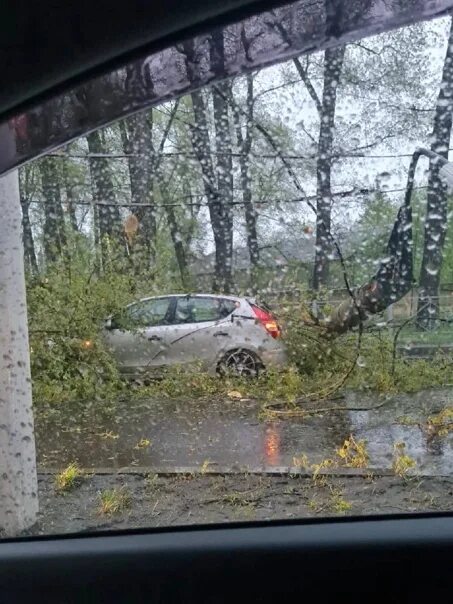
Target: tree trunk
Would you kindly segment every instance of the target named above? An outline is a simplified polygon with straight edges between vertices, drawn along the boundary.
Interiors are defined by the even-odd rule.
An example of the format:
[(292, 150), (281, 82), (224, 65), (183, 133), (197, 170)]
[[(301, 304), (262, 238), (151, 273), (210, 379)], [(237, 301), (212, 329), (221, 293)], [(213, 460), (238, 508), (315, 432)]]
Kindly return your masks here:
[(44, 221), (43, 238), (45, 258), (47, 263), (55, 262), (61, 255), (63, 250), (66, 245), (66, 239), (64, 215), (61, 203), (61, 196), (59, 176), (57, 169), (56, 158), (46, 157), (40, 161), (40, 171), (41, 175), (42, 191), (44, 199)]
[(74, 233), (78, 233), (78, 227), (76, 215), (75, 203), (75, 198), (74, 189), (76, 184), (74, 180), (71, 176), (70, 164), (71, 160), (67, 158), (63, 160), (59, 160), (63, 162), (63, 176), (64, 184), (66, 192), (67, 206), (67, 210), (69, 219), (69, 223), (71, 228)]
[[(216, 278), (214, 282), (214, 289), (227, 293), (231, 293), (233, 286), (233, 215), (232, 210), (233, 190), (232, 150), (230, 130), (228, 99), (231, 93), (229, 81), (219, 82), (212, 90), (216, 157), (217, 201), (216, 206), (218, 217), (219, 244), (216, 248)], [(225, 53), (223, 32), (219, 31), (211, 35), (210, 46), (210, 61), (213, 73), (222, 73), (225, 62)]]
[(21, 197), (22, 219), (22, 227), (24, 251), (24, 255), (27, 266), (28, 265), (29, 269), (33, 275), (37, 275), (39, 272), (36, 254), (35, 251), (34, 241), (29, 214), (29, 202)]
[[(190, 129), (191, 143), (200, 166), (203, 178), (203, 184), (208, 206), (215, 247), (215, 273), (213, 281), (213, 291), (228, 293), (232, 287), (232, 206), (224, 201), (232, 198), (231, 148), (228, 114), (226, 103), (226, 99), (217, 93), (215, 101), (216, 126), (215, 131), (218, 152), (230, 154), (219, 157), (220, 164), (227, 173), (222, 174), (220, 183), (216, 181), (216, 176), (220, 176), (220, 167), (215, 167), (212, 158), (211, 148), (205, 103), (201, 92), (196, 89), (191, 95), (194, 118), (194, 124)], [(184, 49), (189, 78), (194, 78), (196, 60), (193, 42), (185, 42)], [(218, 40), (210, 42), (214, 47), (211, 52), (211, 60), (218, 60), (219, 55)], [(223, 42), (220, 43), (220, 51), (223, 51)], [(226, 199), (220, 193), (220, 186)], [(222, 142), (222, 135), (227, 138)]]
[(153, 265), (155, 257), (156, 223), (155, 209), (151, 207), (140, 207), (142, 204), (153, 203), (153, 179), (152, 166), (154, 157), (152, 137), (153, 121), (152, 109), (148, 112), (143, 112), (130, 116), (121, 125), (121, 133), (124, 152), (129, 155), (128, 162), (131, 193), (131, 213), (136, 216), (139, 226), (132, 248), (137, 270), (141, 268), (149, 268)]
[(99, 220), (99, 206), (94, 205), (92, 214), (93, 218), (93, 240), (94, 246), (95, 264), (96, 262), (95, 271), (97, 276), (101, 275), (103, 271), (103, 266), (102, 249), (100, 237)]
[(163, 172), (158, 161), (155, 164), (156, 174), (155, 174), (158, 185), (158, 189), (159, 199), (162, 200), (162, 206), (166, 214), (167, 223), (170, 233), (183, 287), (185, 289), (190, 288), (191, 282), (186, 250), (188, 251), (193, 227), (189, 228), (188, 236), (184, 237), (179, 226), (175, 209), (170, 200), (166, 200), (166, 196), (162, 193), (168, 188), (169, 183), (165, 181)]
[(317, 161), (317, 204), (315, 257), (313, 277), (313, 290), (318, 290), (323, 286), (327, 286), (329, 274), (329, 260), (333, 252), (330, 235), (331, 225), (331, 172), (337, 89), (341, 73), (345, 51), (344, 47), (325, 50), (324, 58), (324, 78), (321, 110), (319, 114), (320, 122)]
[(413, 248), (412, 225), (412, 208), (411, 204), (415, 173), (419, 155), (418, 151), (413, 155), (408, 171), (404, 202), (400, 208), (389, 238), (385, 252), (385, 258), (381, 261), (377, 271), (365, 285), (352, 292), (347, 282), (350, 297), (342, 303), (323, 321), (328, 333), (335, 335), (341, 334), (357, 326), (361, 327), (363, 322), (371, 315), (384, 311), (392, 304), (403, 298), (411, 289), (413, 282)]
[(206, 196), (214, 239), (215, 249), (215, 275), (213, 283), (213, 291), (222, 291), (222, 285), (225, 276), (224, 261), (226, 255), (226, 251), (224, 237), (224, 232), (222, 226), (222, 206), (216, 186), (214, 168), (211, 155), (209, 136), (204, 100), (200, 91), (194, 91), (191, 95), (195, 126), (190, 129), (192, 145), (201, 168), (203, 179), (203, 184)]
[[(430, 159), (427, 199), (427, 210), (425, 224), (423, 253), (419, 284), (419, 292), (417, 312), (417, 325), (424, 329), (431, 329), (435, 327), (439, 312), (439, 290), (444, 246), (447, 227), (447, 198), (444, 186), (439, 176), (439, 169), (434, 162)], [(431, 150), (448, 159), (448, 150), (450, 143), (452, 124), (453, 98), (453, 21), (452, 21), (444, 64), (441, 83), (436, 105), (433, 128)]]
[[(98, 209), (99, 235), (101, 247), (101, 255), (104, 269), (108, 263), (110, 256), (111, 245), (118, 247), (122, 247), (122, 226), (119, 208), (116, 204), (116, 199), (112, 173), (108, 158), (99, 157), (91, 157), (89, 163), (92, 187), (92, 195), (94, 203), (98, 205)], [(106, 153), (106, 148), (100, 132), (95, 131), (86, 136), (90, 154)], [(119, 251), (115, 249), (114, 253), (116, 257)]]
[(22, 234), (24, 250), (24, 260), (30, 271), (33, 275), (37, 275), (39, 271), (35, 249), (33, 233), (29, 213), (30, 202), (28, 197), (29, 193), (26, 189), (25, 192), (20, 179), (19, 181), (19, 186), (20, 200), (22, 215)]
[(251, 177), (249, 169), (250, 155), (252, 143), (253, 105), (254, 100), (253, 95), (253, 76), (247, 73), (246, 123), (245, 126), (245, 135), (243, 135), (240, 124), (239, 115), (235, 102), (232, 104), (236, 130), (236, 135), (239, 151), (239, 161), (241, 180), (242, 198), (243, 202), (247, 235), (247, 246), (249, 254), (251, 269), (251, 288), (253, 293), (256, 293), (258, 285), (257, 280), (257, 275), (260, 257), (258, 242), (257, 227), (257, 214), (252, 199)]
[(164, 203), (167, 218), (167, 222), (174, 248), (183, 287), (186, 289), (190, 286), (190, 278), (189, 271), (184, 244), (180, 233), (174, 208), (168, 203)]

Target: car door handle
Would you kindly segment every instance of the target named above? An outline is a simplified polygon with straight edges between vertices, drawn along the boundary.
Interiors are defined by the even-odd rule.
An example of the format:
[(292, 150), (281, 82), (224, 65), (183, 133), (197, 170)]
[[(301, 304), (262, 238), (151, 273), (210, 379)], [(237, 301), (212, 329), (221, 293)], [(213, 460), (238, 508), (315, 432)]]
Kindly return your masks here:
[(152, 335), (148, 337), (148, 341), (161, 341), (162, 339), (162, 338), (156, 335)]
[(226, 332), (218, 331), (220, 332), (216, 332), (213, 334), (215, 337), (222, 336), (228, 336), (228, 333)]

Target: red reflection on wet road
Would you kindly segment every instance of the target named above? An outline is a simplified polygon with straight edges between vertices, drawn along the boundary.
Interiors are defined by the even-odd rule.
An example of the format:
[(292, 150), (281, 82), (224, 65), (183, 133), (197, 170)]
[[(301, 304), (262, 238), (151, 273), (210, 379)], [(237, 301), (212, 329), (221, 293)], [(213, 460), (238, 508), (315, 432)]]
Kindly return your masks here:
[(264, 450), (266, 463), (269, 465), (277, 465), (280, 461), (280, 426), (277, 424), (272, 424), (267, 426), (264, 437)]

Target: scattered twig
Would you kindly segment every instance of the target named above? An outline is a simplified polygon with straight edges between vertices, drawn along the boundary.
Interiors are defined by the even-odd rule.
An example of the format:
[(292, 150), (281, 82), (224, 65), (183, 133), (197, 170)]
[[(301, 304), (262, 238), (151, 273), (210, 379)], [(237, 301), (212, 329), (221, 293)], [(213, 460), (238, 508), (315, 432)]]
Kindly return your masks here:
[(303, 407), (288, 409), (273, 409), (271, 405), (265, 407), (265, 412), (277, 417), (290, 417), (310, 415), (321, 413), (340, 411), (373, 411), (382, 407), (388, 403), (390, 399), (387, 399), (376, 405), (369, 407), (359, 407), (339, 406), (312, 408), (301, 408)]

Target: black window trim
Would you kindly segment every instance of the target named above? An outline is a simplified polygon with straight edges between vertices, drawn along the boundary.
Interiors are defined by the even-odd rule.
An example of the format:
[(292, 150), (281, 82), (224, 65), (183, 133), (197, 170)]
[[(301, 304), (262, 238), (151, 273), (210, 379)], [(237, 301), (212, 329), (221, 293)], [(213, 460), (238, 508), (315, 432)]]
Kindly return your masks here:
[(450, 565), (453, 548), (453, 514), (424, 513), (360, 517), (308, 519), (296, 521), (260, 522), (167, 527), (158, 529), (135, 529), (4, 540), (0, 548), (0, 584), (4, 602), (29, 601), (31, 597), (39, 602), (133, 601), (186, 602), (278, 601), (283, 596), (290, 601), (299, 600), (301, 595), (314, 594), (316, 602), (350, 601), (352, 596), (385, 595), (383, 602), (449, 601), (451, 597)]

